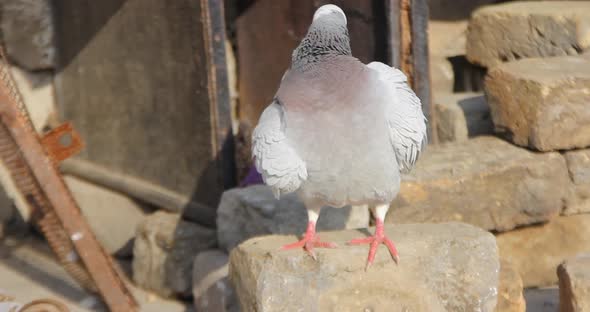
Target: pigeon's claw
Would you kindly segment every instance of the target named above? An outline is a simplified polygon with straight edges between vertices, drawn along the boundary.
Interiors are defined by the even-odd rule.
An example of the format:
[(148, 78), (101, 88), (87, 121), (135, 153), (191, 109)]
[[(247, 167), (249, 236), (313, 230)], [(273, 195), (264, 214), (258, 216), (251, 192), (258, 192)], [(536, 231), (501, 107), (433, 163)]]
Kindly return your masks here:
[(316, 254), (314, 252), (314, 248), (337, 248), (337, 244), (330, 242), (325, 242), (321, 241), (315, 232), (315, 222), (309, 222), (307, 230), (304, 236), (300, 241), (282, 246), (279, 250), (286, 250), (302, 248), (315, 260), (317, 260)]
[(383, 244), (387, 247), (392, 258), (397, 265), (399, 262), (399, 256), (396, 248), (394, 244), (390, 239), (385, 236), (383, 228), (383, 221), (378, 219), (376, 221), (376, 228), (374, 236), (363, 238), (353, 239), (346, 244), (351, 245), (370, 244), (369, 253), (365, 270), (367, 270), (373, 264), (376, 253), (379, 245)]

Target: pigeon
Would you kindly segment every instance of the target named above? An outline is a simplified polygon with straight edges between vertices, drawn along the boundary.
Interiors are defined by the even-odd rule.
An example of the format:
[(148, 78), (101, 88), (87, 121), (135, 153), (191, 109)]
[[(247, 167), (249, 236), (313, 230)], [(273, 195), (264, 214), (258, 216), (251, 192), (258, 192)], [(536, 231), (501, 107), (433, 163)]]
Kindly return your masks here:
[(348, 205), (367, 205), (374, 217), (376, 228), (373, 236), (352, 240), (349, 245), (370, 244), (366, 270), (373, 263), (378, 246), (384, 243), (395, 262), (399, 261), (398, 252), (393, 242), (385, 235), (383, 222), (390, 205), (400, 189), (401, 174), (410, 172), (427, 142), (427, 121), (422, 111), (420, 101), (408, 84), (406, 76), (399, 70), (379, 62), (363, 63), (352, 56), (346, 16), (337, 5), (327, 4), (317, 9), (307, 33), (293, 53), (290, 67), (284, 74), (273, 100), (261, 115), (252, 136), (252, 157), (257, 170), (278, 199), (283, 194), (296, 192), (307, 209), (308, 221), (306, 232), (300, 241), (282, 247), (283, 250), (302, 248), (316, 260), (314, 248), (335, 248), (337, 244), (321, 241), (316, 232), (316, 224), (322, 206), (341, 207)]

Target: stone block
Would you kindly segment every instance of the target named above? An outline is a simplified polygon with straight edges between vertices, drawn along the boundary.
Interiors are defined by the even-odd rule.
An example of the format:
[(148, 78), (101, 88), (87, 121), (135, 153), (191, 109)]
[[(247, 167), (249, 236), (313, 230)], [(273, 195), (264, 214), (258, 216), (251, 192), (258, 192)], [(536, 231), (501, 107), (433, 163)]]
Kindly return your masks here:
[(460, 221), (478, 226), (488, 230), (507, 231), (519, 226), (546, 221), (559, 214), (570, 187), (570, 183), (564, 158), (558, 153), (539, 154), (520, 148), (494, 137), (481, 136), (464, 142), (442, 144), (438, 146), (429, 146), (411, 173), (402, 177), (401, 189), (386, 218), (386, 222), (399, 223)]
[(569, 151), (564, 154), (568, 167), (568, 171), (573, 184), (572, 190), (566, 202), (566, 206), (562, 214), (568, 215), (580, 213), (590, 213), (590, 149), (581, 150)]
[(323, 240), (336, 242), (341, 248), (316, 250), (317, 262), (301, 250), (280, 251), (278, 247), (296, 240), (295, 236), (270, 236), (253, 238), (236, 247), (230, 255), (230, 279), (234, 285), (243, 311), (393, 311), (493, 311), (497, 301), (499, 262), (495, 240), (490, 233), (469, 225), (458, 223), (441, 224), (413, 224), (385, 227), (386, 234), (397, 244), (401, 259), (398, 266), (394, 263), (385, 247), (379, 248), (374, 265), (364, 271), (368, 250), (368, 246), (347, 246), (345, 242), (367, 232), (354, 230), (319, 233)]
[(545, 224), (541, 225), (526, 227), (497, 235), (497, 242), (502, 259), (511, 262), (520, 273), (525, 287), (534, 287), (555, 285), (559, 281), (555, 272), (557, 266), (563, 261), (580, 253), (590, 250), (590, 215), (586, 214), (578, 214), (580, 215), (564, 216), (558, 217)]
[(496, 130), (514, 143), (542, 151), (561, 150), (590, 146), (590, 111), (587, 105), (590, 101), (590, 55), (527, 59), (503, 64), (492, 69), (486, 78), (486, 93)]
[(464, 141), (471, 137), (481, 135), (490, 135), (494, 132), (488, 105), (483, 94), (467, 92), (468, 93), (447, 93), (436, 95), (433, 102), (435, 114), (437, 115), (436, 126), (439, 143), (458, 141)]
[(213, 248), (216, 244), (215, 231), (181, 219), (180, 215), (161, 211), (159, 211), (147, 217), (138, 227), (133, 252), (134, 257), (132, 265), (134, 282), (140, 286), (165, 297), (176, 295), (187, 296), (191, 295), (193, 263), (196, 255), (202, 251)]
[(549, 1), (545, 2), (525, 1), (516, 1), (496, 5), (486, 6), (475, 11), (472, 16), (469, 24), (467, 38), (467, 58), (472, 62), (490, 68), (503, 62), (518, 60), (524, 58), (574, 55), (579, 54), (590, 48), (590, 1)]
[(495, 309), (496, 312), (526, 312), (526, 303), (523, 294), (523, 283), (519, 273), (511, 263), (506, 261), (501, 261), (500, 268), (498, 298), (498, 302)]
[(558, 267), (557, 272), (559, 279), (560, 307), (560, 312), (585, 312), (590, 311), (590, 254), (580, 254), (573, 258), (568, 259)]

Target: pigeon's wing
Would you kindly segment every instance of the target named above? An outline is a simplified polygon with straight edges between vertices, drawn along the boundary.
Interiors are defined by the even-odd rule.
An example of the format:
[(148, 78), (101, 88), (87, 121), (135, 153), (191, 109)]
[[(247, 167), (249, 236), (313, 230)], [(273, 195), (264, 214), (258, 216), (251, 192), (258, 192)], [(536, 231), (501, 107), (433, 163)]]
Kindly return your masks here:
[(406, 76), (399, 70), (379, 62), (373, 62), (367, 65), (371, 69), (377, 71), (381, 81), (385, 82), (386, 88), (391, 88), (384, 93), (388, 95), (385, 115), (386, 114), (390, 135), (390, 141), (393, 146), (396, 158), (402, 172), (407, 173), (412, 169), (419, 156), (422, 149), (427, 142), (426, 119), (422, 111), (421, 104), (419, 99), (408, 85)]
[(299, 188), (302, 182), (307, 179), (307, 171), (304, 161), (298, 156), (296, 152), (287, 142), (284, 130), (284, 112), (282, 106), (274, 100), (264, 111), (261, 116), (257, 126), (253, 133), (252, 151), (257, 169), (261, 174), (265, 183), (271, 187), (277, 199), (282, 194), (293, 192)]

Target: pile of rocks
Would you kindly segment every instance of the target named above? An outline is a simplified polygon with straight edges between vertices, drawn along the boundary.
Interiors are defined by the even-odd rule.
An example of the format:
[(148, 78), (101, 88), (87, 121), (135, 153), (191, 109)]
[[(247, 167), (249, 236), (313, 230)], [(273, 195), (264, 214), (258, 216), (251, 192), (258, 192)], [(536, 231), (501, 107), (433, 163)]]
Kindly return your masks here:
[[(432, 23), (434, 34), (446, 32), (448, 40), (438, 40), (450, 47), (464, 44), (465, 50), (450, 49), (438, 51), (452, 51), (446, 57), (462, 58), (471, 65), (486, 73), (483, 83), (485, 93), (455, 93), (440, 85), (434, 85), (433, 95), (439, 141), (448, 143), (429, 149), (420, 161), (416, 170), (405, 179), (401, 192), (389, 215), (389, 221), (398, 223), (457, 220), (479, 226), (496, 234), (502, 263), (508, 263), (522, 278), (523, 286), (529, 288), (550, 286), (558, 284), (557, 267), (565, 260), (590, 250), (588, 235), (590, 212), (590, 139), (589, 116), (590, 91), (590, 32), (585, 21), (590, 18), (590, 3), (586, 1), (522, 1), (485, 6), (475, 11), (467, 23), (454, 22), (456, 28), (464, 27), (464, 32), (450, 30), (448, 22)], [(564, 283), (567, 263), (577, 263), (579, 259), (560, 265), (559, 281), (562, 311), (581, 311), (574, 308), (584, 290), (583, 282), (576, 282), (577, 291), (568, 290)], [(493, 131), (497, 137), (474, 137)]]

